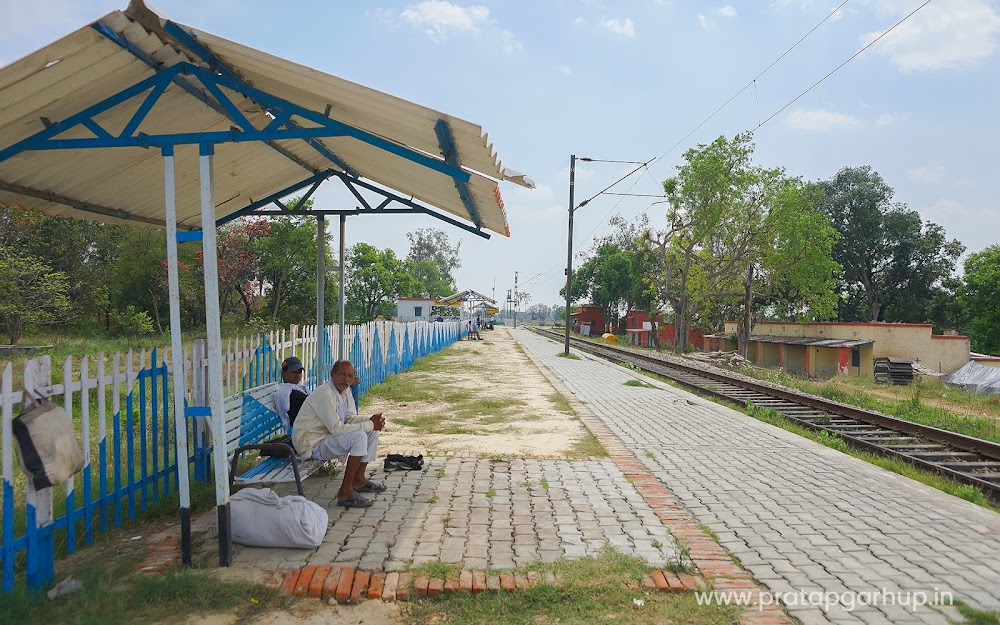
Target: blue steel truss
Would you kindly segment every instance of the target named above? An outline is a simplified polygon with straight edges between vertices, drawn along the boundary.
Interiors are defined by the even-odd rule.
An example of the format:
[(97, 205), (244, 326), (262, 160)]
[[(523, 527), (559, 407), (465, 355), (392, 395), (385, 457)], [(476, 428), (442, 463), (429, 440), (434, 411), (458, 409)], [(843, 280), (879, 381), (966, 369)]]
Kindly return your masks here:
[[(333, 137), (350, 137), (468, 184), (470, 174), (456, 166), (358, 128), (343, 123), (186, 62), (180, 62), (60, 122), (52, 122), (42, 131), (0, 151), (0, 163), (27, 150), (44, 150), (131, 147), (161, 147), (171, 145), (255, 142)], [(169, 84), (179, 75), (195, 77), (229, 113), (229, 117), (237, 124), (228, 130), (150, 135), (138, 131), (139, 126)], [(222, 86), (267, 106), (314, 123), (316, 127), (304, 127), (282, 123), (283, 116), (277, 117), (263, 129), (257, 129), (222, 91)], [(119, 135), (114, 137), (96, 121), (95, 116), (148, 91), (145, 100)], [(81, 125), (89, 129), (95, 136), (91, 138), (59, 139), (58, 135)]]
[[(167, 68), (100, 22), (91, 27), (154, 69), (155, 74), (66, 119), (54, 122), (44, 118), (45, 129), (0, 151), (0, 163), (27, 151), (127, 147), (160, 147), (165, 153), (182, 144), (212, 145), (216, 143), (262, 142), (308, 171), (311, 175), (218, 221), (218, 226), (244, 215), (304, 214), (301, 208), (322, 182), (334, 176), (339, 178), (364, 207), (352, 210), (310, 211), (319, 214), (381, 214), (424, 213), (487, 239), (491, 236), (482, 230), (482, 219), (469, 188), (470, 174), (461, 167), (450, 126), (442, 119), (436, 123), (435, 130), (444, 159), (439, 159), (330, 118), (326, 115), (307, 109), (252, 87), (178, 24), (167, 22), (164, 30), (180, 44), (209, 65), (208, 70), (184, 61)], [(363, 180), (360, 174), (316, 139), (337, 136), (353, 138), (451, 177), (475, 228)], [(229, 130), (149, 135), (139, 129), (170, 84), (176, 85), (234, 123)], [(54, 194), (0, 182), (0, 188), (73, 206), (81, 210), (134, 220), (139, 218), (123, 211), (81, 202)], [(143, 97), (143, 101), (120, 133), (112, 134), (96, 120), (96, 116), (136, 97)], [(318, 170), (276, 143), (280, 140), (304, 140), (336, 168)], [(225, 92), (223, 87), (254, 101), (272, 120), (263, 128), (256, 128)], [(61, 140), (60, 134), (81, 126), (94, 136)], [(281, 202), (281, 198), (307, 187), (309, 191), (291, 208)], [(360, 192), (359, 187), (381, 195), (384, 199), (373, 207)], [(295, 121), (293, 116), (313, 124), (307, 128)], [(279, 211), (263, 208), (270, 204), (276, 205)], [(158, 220), (141, 219), (146, 222), (162, 225)]]

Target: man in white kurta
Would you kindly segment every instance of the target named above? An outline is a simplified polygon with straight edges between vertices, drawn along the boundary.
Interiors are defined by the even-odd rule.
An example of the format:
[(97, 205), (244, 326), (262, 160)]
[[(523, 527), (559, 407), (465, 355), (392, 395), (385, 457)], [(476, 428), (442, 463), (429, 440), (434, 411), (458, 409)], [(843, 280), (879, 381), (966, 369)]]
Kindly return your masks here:
[(349, 507), (367, 507), (372, 503), (359, 494), (364, 492), (379, 493), (385, 490), (385, 486), (367, 479), (365, 472), (368, 464), (376, 459), (379, 434), (386, 422), (380, 412), (366, 419), (358, 415), (350, 387), (356, 378), (355, 368), (350, 361), (342, 360), (335, 363), (331, 371), (331, 379), (316, 389), (303, 403), (292, 429), (292, 441), (300, 459), (314, 459), (327, 460), (347, 457), (343, 481), (338, 494), (338, 505)]

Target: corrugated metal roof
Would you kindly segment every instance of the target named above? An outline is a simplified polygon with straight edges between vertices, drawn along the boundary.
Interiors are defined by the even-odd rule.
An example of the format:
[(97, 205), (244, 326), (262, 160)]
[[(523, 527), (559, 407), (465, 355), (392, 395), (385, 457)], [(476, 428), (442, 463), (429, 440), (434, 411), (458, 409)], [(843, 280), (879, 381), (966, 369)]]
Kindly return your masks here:
[(751, 335), (750, 341), (785, 344), (792, 345), (802, 345), (816, 347), (838, 348), (841, 347), (856, 347), (873, 344), (872, 340), (844, 339), (809, 337), (797, 337), (762, 335)]
[[(0, 151), (182, 61), (208, 70), (210, 66), (190, 45), (167, 32), (172, 24), (134, 0), (126, 11), (116, 11), (1, 69), (0, 77)], [(460, 166), (470, 174), (468, 190), (484, 229), (510, 236), (497, 180), (508, 180), (531, 188), (533, 184), (521, 174), (504, 168), (480, 126), (184, 25), (177, 25), (215, 55), (215, 59), (252, 87), (444, 163), (443, 148), (434, 126), (441, 120), (450, 128)], [(53, 215), (158, 226), (163, 224), (163, 165), (160, 150), (138, 147), (26, 151), (0, 162), (0, 202), (37, 209)], [(269, 145), (261, 142), (217, 143), (214, 161), (217, 220), (323, 170), (345, 171), (304, 140), (278, 140)], [(314, 139), (360, 177), (467, 221), (474, 221), (460, 195), (453, 177), (356, 138), (339, 136)], [(234, 126), (231, 119), (202, 100), (215, 101), (210, 91), (194, 80), (181, 79), (170, 84), (137, 130), (147, 135), (228, 131)], [(176, 152), (178, 221), (181, 228), (200, 227), (198, 155), (196, 146), (179, 146)], [(113, 137), (122, 131), (147, 96), (142, 93), (92, 118)], [(258, 131), (273, 121), (262, 105), (237, 92), (221, 89)], [(93, 138), (95, 133), (83, 125), (58, 134), (58, 139)], [(105, 26), (139, 52), (129, 51), (94, 27)], [(294, 119), (301, 127), (317, 127), (315, 123)]]

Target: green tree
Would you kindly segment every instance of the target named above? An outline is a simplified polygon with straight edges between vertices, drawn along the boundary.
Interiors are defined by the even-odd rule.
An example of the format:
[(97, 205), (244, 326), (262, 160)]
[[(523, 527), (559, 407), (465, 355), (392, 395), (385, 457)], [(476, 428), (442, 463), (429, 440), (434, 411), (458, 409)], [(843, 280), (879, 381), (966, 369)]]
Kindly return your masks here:
[(758, 199), (742, 202), (741, 211), (746, 221), (744, 230), (751, 235), (745, 260), (746, 269), (742, 275), (741, 312), (737, 333), (738, 352), (745, 357), (753, 324), (771, 310), (783, 319), (806, 319), (825, 318), (831, 315), (837, 300), (835, 288), (840, 268), (830, 255), (838, 235), (826, 217), (813, 206), (813, 199), (816, 194), (811, 186), (804, 186), (798, 179), (786, 177), (782, 170), (758, 170), (750, 196)]
[(667, 227), (661, 232), (647, 231), (644, 239), (660, 260), (658, 287), (660, 296), (673, 310), (676, 333), (675, 349), (686, 350), (689, 327), (699, 311), (716, 297), (733, 295), (739, 285), (738, 275), (746, 268), (746, 261), (756, 230), (747, 230), (749, 202), (760, 201), (751, 193), (758, 176), (751, 163), (753, 147), (749, 133), (729, 139), (721, 136), (709, 145), (700, 144), (684, 153), (685, 163), (678, 167), (678, 175), (663, 182), (663, 187), (670, 204), (666, 215)]
[(979, 252), (970, 254), (964, 264), (965, 285), (961, 290), (961, 301), (968, 323), (971, 346), (974, 351), (991, 354), (1000, 354), (1000, 244), (995, 244)]
[(71, 310), (68, 281), (65, 273), (54, 270), (42, 260), (32, 256), (20, 255), (6, 246), (0, 246), (0, 319), (5, 325), (10, 344), (15, 344), (23, 337), (25, 326), (31, 324), (50, 324), (65, 321)]
[(419, 228), (413, 232), (407, 233), (410, 246), (406, 260), (411, 263), (411, 273), (421, 286), (419, 294), (428, 297), (440, 297), (450, 295), (456, 292), (454, 273), (461, 265), (459, 254), (462, 241), (452, 245), (446, 232), (441, 229)]
[(346, 314), (357, 322), (364, 323), (380, 317), (388, 319), (395, 315), (396, 299), (400, 297), (413, 297), (419, 294), (421, 286), (411, 274), (409, 264), (399, 259), (391, 248), (380, 250), (366, 243), (358, 243), (350, 248), (347, 259), (348, 280), (346, 290)]
[(929, 317), (934, 295), (952, 274), (957, 260), (965, 248), (958, 240), (947, 241), (943, 228), (929, 221), (924, 224), (919, 214), (892, 200), (895, 191), (870, 166), (842, 168), (831, 180), (818, 182), (820, 205), (841, 237), (833, 249), (833, 257), (843, 268), (843, 281), (837, 317), (844, 322), (856, 320), (922, 322)]
[(111, 292), (109, 285), (113, 277), (116, 263), (122, 251), (121, 244), (124, 233), (131, 229), (127, 226), (48, 216), (36, 211), (13, 207), (0, 207), (0, 239), (18, 254), (38, 259), (54, 271), (63, 273), (66, 277), (72, 314), (66, 319), (103, 319), (107, 314)]
[[(268, 314), (273, 322), (290, 323), (301, 323), (314, 317), (316, 308), (317, 223), (314, 217), (289, 217), (271, 220), (269, 227), (269, 236), (261, 239), (256, 243)], [(328, 273), (326, 277), (324, 319), (336, 319), (337, 285), (337, 273)], [(332, 266), (334, 262), (331, 248), (327, 245), (326, 266)]]

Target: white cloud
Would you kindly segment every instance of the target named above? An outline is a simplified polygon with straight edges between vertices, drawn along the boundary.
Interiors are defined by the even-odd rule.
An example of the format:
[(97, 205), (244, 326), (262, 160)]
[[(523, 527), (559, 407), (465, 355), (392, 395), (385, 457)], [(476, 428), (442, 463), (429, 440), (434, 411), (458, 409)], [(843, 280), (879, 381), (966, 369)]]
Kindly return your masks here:
[(557, 71), (567, 76), (569, 76), (573, 74), (571, 67), (567, 65), (556, 65), (555, 68)]
[(469, 32), (474, 34), (479, 32), (479, 27), (487, 22), (489, 17), (489, 7), (478, 5), (465, 7), (442, 0), (425, 0), (402, 11), (399, 15), (414, 26), (421, 29), (434, 41), (439, 43), (445, 39), (449, 31)]
[(584, 19), (583, 16), (578, 16), (574, 22), (578, 26), (583, 24), (584, 23)]
[(703, 14), (700, 13), (696, 15), (700, 25), (703, 29), (707, 29), (711, 27), (711, 24)]
[(919, 209), (923, 216), (938, 223), (955, 222), (956, 218), (963, 220), (976, 220), (979, 224), (995, 222), (998, 216), (996, 209), (977, 207), (969, 207), (954, 199), (948, 198), (940, 198), (924, 209)]
[(721, 7), (714, 9), (714, 13), (721, 16), (726, 17), (736, 17), (737, 13), (736, 8), (728, 4)]
[(634, 24), (630, 17), (623, 20), (613, 19), (606, 20), (602, 22), (602, 26), (615, 34), (629, 38), (633, 38), (635, 35)]
[(879, 115), (879, 116), (875, 122), (875, 127), (885, 127), (906, 119), (906, 115), (894, 113), (884, 113)]
[(852, 129), (859, 126), (859, 121), (853, 116), (822, 109), (809, 110), (796, 107), (786, 118), (785, 123), (788, 127), (797, 130), (823, 132)]
[[(903, 71), (932, 70), (948, 69), (987, 58), (995, 52), (1000, 38), (1000, 16), (986, 0), (939, 0), (919, 11), (888, 34), (873, 47)], [(915, 8), (916, 2), (905, 0), (879, 0), (878, 7), (885, 14), (898, 18), (906, 15)], [(866, 45), (877, 37), (881, 32), (870, 32), (861, 37), (861, 45)]]
[(925, 165), (912, 168), (906, 172), (909, 179), (919, 182), (932, 183), (938, 183), (945, 179), (945, 167), (938, 165)]
[(515, 35), (510, 30), (503, 30), (501, 35), (502, 41), (502, 46), (505, 53), (510, 54), (521, 51), (523, 48), (522, 44), (518, 41)]

